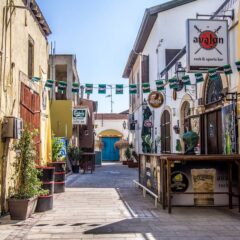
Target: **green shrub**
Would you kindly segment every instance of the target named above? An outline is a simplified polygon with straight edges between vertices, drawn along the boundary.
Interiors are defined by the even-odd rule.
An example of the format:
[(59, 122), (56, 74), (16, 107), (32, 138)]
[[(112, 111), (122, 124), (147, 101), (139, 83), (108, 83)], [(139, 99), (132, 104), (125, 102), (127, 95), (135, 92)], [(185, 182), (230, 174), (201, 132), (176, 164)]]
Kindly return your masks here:
[(61, 151), (64, 145), (64, 144), (61, 140), (61, 139), (57, 137), (53, 137), (52, 140), (52, 161), (55, 162), (61, 160), (60, 157)]

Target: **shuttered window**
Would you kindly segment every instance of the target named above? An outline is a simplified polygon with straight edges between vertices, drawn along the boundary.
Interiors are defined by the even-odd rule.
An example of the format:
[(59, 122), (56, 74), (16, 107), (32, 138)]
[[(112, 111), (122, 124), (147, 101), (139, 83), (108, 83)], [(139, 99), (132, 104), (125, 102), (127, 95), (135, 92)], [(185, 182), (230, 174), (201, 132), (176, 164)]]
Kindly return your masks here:
[(31, 78), (34, 76), (34, 43), (33, 39), (29, 36), (28, 45), (28, 77)]
[(182, 49), (165, 49), (165, 60), (166, 66), (170, 63), (181, 50)]
[(149, 83), (149, 56), (143, 55), (142, 58), (142, 83)]

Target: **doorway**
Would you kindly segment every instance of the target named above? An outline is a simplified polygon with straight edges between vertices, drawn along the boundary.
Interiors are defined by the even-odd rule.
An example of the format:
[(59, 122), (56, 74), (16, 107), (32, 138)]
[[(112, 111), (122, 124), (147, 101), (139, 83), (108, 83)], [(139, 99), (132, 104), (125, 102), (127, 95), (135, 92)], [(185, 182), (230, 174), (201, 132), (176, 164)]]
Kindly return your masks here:
[(114, 147), (116, 146), (114, 146), (117, 141), (119, 141), (120, 138), (118, 137), (102, 137), (103, 147), (104, 145), (102, 152), (102, 160), (105, 161), (119, 161), (119, 150)]

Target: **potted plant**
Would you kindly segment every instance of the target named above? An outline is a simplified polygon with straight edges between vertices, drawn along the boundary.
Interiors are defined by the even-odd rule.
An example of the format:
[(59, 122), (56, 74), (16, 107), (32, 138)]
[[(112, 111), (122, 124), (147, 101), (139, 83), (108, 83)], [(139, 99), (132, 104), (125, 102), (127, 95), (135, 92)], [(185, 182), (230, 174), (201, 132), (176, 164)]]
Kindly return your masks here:
[(128, 146), (129, 148), (129, 142), (126, 140), (121, 140), (117, 141), (114, 145), (114, 147), (117, 149), (119, 149), (122, 163), (123, 165), (127, 165), (127, 161), (122, 159), (124, 156), (124, 148), (125, 150)]
[(55, 137), (53, 137), (52, 140), (52, 160), (53, 162), (49, 165), (55, 167), (54, 178), (55, 179), (54, 184), (54, 193), (60, 193), (65, 191), (65, 183), (66, 165), (65, 158), (61, 157), (61, 152), (64, 147), (64, 143), (61, 138)]
[(8, 200), (9, 206), (10, 215), (12, 220), (24, 220), (28, 218), (32, 215), (35, 210), (38, 196), (43, 195), (48, 193), (48, 191), (41, 188), (41, 182), (38, 177), (39, 175), (39, 171), (36, 167), (35, 161), (37, 156), (36, 145), (34, 138), (38, 132), (34, 131), (30, 131), (26, 126), (22, 132), (20, 140), (13, 145), (13, 149), (16, 153), (16, 161), (14, 164), (15, 174), (14, 178), (15, 182), (10, 199)]
[(124, 155), (126, 159), (126, 163), (127, 164), (123, 163), (124, 165), (128, 165), (128, 162), (132, 161), (131, 158), (132, 156), (130, 147), (128, 146), (124, 152)]
[(72, 167), (72, 172), (75, 173), (79, 173), (80, 163), (81, 157), (81, 153), (82, 151), (77, 147), (69, 145), (67, 151), (68, 157)]

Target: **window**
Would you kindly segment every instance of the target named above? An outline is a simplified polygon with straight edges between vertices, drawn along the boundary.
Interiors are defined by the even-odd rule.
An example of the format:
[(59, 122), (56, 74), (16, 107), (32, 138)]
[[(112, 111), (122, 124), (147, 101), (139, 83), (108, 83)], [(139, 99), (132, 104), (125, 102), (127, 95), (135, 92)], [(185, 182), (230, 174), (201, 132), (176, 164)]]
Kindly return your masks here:
[(33, 39), (29, 36), (28, 45), (28, 77), (31, 79), (34, 75), (34, 43)]
[(165, 49), (165, 60), (166, 66), (172, 61), (181, 50), (182, 49)]
[(149, 56), (143, 55), (142, 58), (142, 64), (141, 62), (142, 66), (142, 83), (149, 83)]

